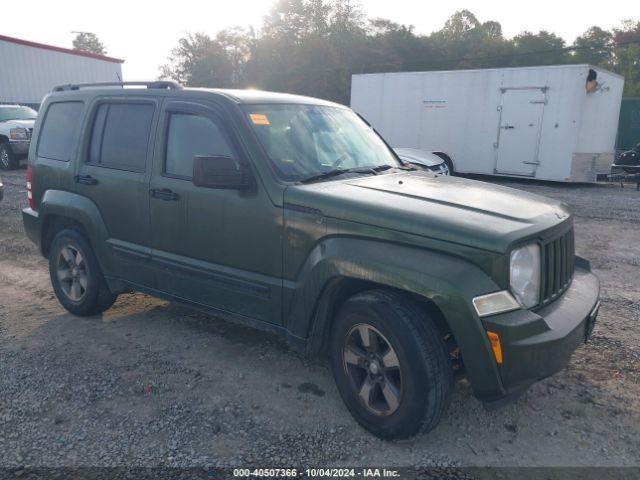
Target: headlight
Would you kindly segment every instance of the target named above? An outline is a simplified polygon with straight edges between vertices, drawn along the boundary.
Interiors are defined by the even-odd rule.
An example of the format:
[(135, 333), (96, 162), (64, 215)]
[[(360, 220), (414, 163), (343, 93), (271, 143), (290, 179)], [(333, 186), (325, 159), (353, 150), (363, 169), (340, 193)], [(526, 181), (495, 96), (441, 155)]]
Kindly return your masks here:
[(540, 255), (540, 247), (536, 244), (531, 244), (526, 246), (512, 251), (510, 258), (510, 287), (512, 292), (519, 302), (526, 308), (530, 308), (538, 304), (540, 293), (540, 270), (541, 266)]
[(23, 128), (11, 128), (10, 131), (10, 138), (13, 140), (26, 140), (28, 139), (27, 134), (27, 130)]

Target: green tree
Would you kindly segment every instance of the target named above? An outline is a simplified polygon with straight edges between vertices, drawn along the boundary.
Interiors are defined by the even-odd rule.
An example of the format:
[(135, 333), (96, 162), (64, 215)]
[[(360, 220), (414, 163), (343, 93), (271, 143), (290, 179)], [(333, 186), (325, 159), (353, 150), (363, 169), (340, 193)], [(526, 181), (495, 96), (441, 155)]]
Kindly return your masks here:
[(445, 41), (456, 42), (467, 39), (470, 33), (480, 26), (480, 23), (474, 14), (468, 10), (463, 10), (456, 12), (446, 21), (444, 26), (438, 33)]
[(367, 58), (364, 16), (356, 5), (349, 0), (278, 0), (265, 18), (261, 36), (255, 42), (251, 57), (246, 64), (246, 80), (249, 85), (270, 89), (313, 95), (344, 102), (348, 101), (351, 72), (362, 70), (358, 63)]
[(246, 66), (254, 50), (256, 41), (255, 31), (251, 29), (246, 30), (238, 27), (234, 27), (218, 32), (215, 38), (215, 42), (225, 53), (231, 67), (229, 83), (235, 87), (243, 86), (246, 82)]
[(351, 76), (355, 73), (482, 68), (560, 64), (580, 62), (594, 64), (611, 69), (625, 76), (625, 94), (640, 95), (640, 45), (640, 21), (625, 21), (620, 28), (608, 31), (596, 26), (590, 27), (569, 49), (562, 38), (550, 32), (524, 32), (512, 38), (505, 38), (500, 23), (490, 20), (482, 22), (469, 10), (456, 11), (439, 30), (429, 35), (417, 35), (412, 25), (399, 24), (386, 19), (368, 19), (355, 0), (276, 0), (257, 31), (234, 28), (221, 31), (212, 37), (202, 33), (186, 35), (171, 53), (168, 64), (162, 67), (162, 76), (196, 86), (237, 87), (246, 86), (311, 95), (345, 103), (349, 101)]
[(513, 38), (514, 48), (514, 65), (519, 66), (550, 65), (568, 63), (571, 57), (565, 49), (565, 41), (553, 33), (548, 32), (543, 30), (536, 34), (526, 31), (518, 35)]
[(300, 43), (310, 31), (312, 22), (309, 7), (309, 3), (304, 0), (278, 0), (264, 19), (263, 32), (264, 36), (270, 38), (283, 40), (287, 43), (293, 44)]
[(592, 26), (583, 34), (575, 39), (573, 45), (576, 49), (573, 54), (573, 60), (577, 63), (583, 63), (606, 67), (610, 67), (612, 60), (612, 52), (611, 45), (613, 42), (613, 34), (597, 26)]
[(106, 55), (106, 50), (104, 45), (98, 38), (94, 33), (86, 32), (78, 32), (72, 43), (73, 49), (102, 55)]
[(509, 66), (511, 59), (503, 56), (512, 53), (513, 47), (512, 43), (503, 38), (501, 23), (494, 21), (480, 22), (474, 14), (466, 9), (453, 14), (441, 30), (433, 33), (429, 38), (435, 43), (436, 49), (439, 53), (438, 69), (475, 68), (483, 68), (503, 66)]
[(617, 47), (613, 50), (613, 60), (614, 70), (625, 77), (625, 83), (624, 94), (628, 96), (640, 96), (640, 21), (624, 20), (620, 28), (613, 28), (614, 41)]
[[(234, 71), (234, 64), (229, 55), (228, 46), (221, 42), (218, 38), (214, 39), (203, 33), (189, 34), (180, 39), (176, 48), (172, 50), (169, 60), (169, 64), (161, 67), (161, 78), (168, 78), (193, 87), (234, 87), (239, 85), (235, 82), (239, 74)], [(222, 38), (226, 39), (223, 33)]]

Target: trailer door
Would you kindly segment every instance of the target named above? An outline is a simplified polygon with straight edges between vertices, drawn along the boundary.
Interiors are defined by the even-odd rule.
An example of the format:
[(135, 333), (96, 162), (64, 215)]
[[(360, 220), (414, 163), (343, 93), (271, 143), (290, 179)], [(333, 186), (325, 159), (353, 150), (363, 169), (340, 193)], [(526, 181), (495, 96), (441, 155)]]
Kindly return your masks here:
[(546, 101), (546, 88), (503, 88), (500, 107), (500, 120), (496, 145), (497, 152), (496, 167), (496, 173), (526, 176), (534, 176), (538, 163), (538, 154), (543, 114)]

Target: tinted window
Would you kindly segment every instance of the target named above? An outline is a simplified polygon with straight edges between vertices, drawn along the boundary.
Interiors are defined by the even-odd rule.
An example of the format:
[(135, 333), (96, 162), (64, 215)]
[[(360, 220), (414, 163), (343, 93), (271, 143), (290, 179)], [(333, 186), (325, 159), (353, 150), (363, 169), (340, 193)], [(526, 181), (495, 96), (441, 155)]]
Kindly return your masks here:
[(337, 169), (346, 169), (350, 168), (365, 169), (388, 166), (397, 167), (401, 165), (394, 154), (377, 133), (350, 109), (339, 107), (296, 104), (283, 104), (279, 105), (247, 105), (245, 108), (249, 122), (280, 175), (287, 180), (299, 180), (311, 177)]
[(128, 104), (114, 103), (100, 105), (96, 113), (89, 152), (89, 162), (95, 164), (111, 168), (140, 172), (145, 170), (148, 145), (154, 110), (154, 106), (150, 104)]
[(65, 161), (69, 161), (74, 147), (77, 140), (78, 128), (80, 123), (83, 104), (80, 102), (61, 102), (51, 104), (48, 109), (41, 129), (38, 147), (38, 155), (50, 159)]
[(193, 160), (196, 155), (221, 156), (232, 157), (232, 151), (220, 128), (211, 120), (205, 117), (187, 114), (171, 114), (169, 121), (166, 155), (165, 171), (167, 174), (186, 178), (192, 178), (193, 168)]

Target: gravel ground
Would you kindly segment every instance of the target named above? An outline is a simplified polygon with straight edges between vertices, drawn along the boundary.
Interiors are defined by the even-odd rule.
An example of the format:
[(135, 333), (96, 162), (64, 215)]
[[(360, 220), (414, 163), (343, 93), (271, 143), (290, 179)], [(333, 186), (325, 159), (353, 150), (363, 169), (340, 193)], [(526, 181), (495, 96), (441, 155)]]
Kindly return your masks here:
[(468, 383), (458, 383), (448, 415), (432, 433), (401, 442), (379, 441), (357, 425), (343, 406), (327, 368), (288, 350), (281, 340), (140, 294), (121, 295), (115, 306), (101, 317), (82, 319), (67, 314), (53, 297), (45, 261), (23, 235), (20, 211), (25, 205), (24, 171), (2, 172), (6, 197), (0, 204), (0, 453), (0, 467), (105, 466), (285, 466), (368, 465), (391, 466), (638, 466), (640, 462), (640, 326), (640, 192), (612, 185), (586, 186), (499, 182), (566, 201), (576, 213), (577, 251), (589, 259), (602, 282), (602, 308), (592, 342), (578, 349), (567, 369), (533, 387), (515, 403), (489, 413), (472, 395)]

